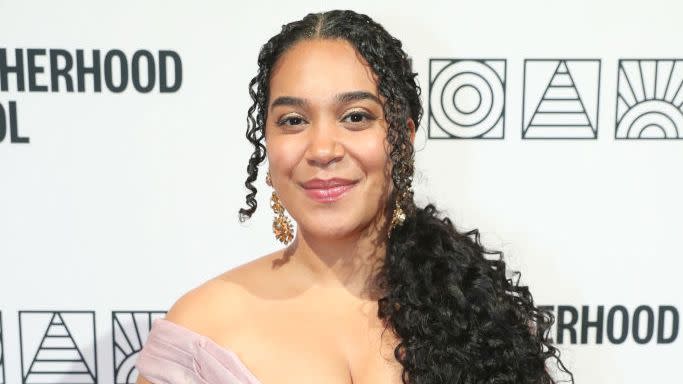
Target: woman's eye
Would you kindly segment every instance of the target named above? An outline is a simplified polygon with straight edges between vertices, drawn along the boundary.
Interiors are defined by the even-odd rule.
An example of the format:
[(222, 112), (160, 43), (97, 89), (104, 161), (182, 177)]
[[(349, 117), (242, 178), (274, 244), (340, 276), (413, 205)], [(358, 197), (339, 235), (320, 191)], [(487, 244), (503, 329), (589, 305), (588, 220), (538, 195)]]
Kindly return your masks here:
[(296, 116), (291, 116), (283, 118), (279, 122), (278, 120), (278, 125), (299, 125), (303, 123), (303, 118)]
[(365, 120), (372, 120), (373, 118), (372, 116), (366, 113), (358, 112), (353, 112), (345, 116), (344, 120), (354, 123), (359, 123), (364, 121)]

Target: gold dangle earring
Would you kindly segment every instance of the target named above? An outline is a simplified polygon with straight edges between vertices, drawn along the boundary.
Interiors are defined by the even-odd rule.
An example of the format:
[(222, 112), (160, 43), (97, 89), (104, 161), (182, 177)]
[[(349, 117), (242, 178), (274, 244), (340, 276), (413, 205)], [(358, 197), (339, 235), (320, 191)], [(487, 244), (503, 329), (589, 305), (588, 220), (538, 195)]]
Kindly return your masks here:
[(402, 195), (401, 193), (401, 197), (396, 198), (395, 205), (393, 211), (388, 234), (388, 237), (390, 237), (391, 233), (395, 227), (402, 225), (405, 220), (406, 216), (404, 211), (401, 205)]
[[(276, 238), (282, 243), (287, 244), (293, 239), (293, 228), (290, 220), (284, 214), (284, 208), (275, 190), (273, 190), (271, 197), (271, 207), (276, 216), (274, 217), (272, 228)], [(266, 184), (272, 187), (272, 182), (269, 171), (268, 172), (266, 178)]]
[(411, 158), (406, 165), (401, 166), (402, 171), (400, 172), (400, 176), (405, 183), (405, 189), (398, 191), (395, 201), (395, 205), (393, 211), (388, 234), (389, 238), (392, 232), (397, 226), (401, 226), (404, 222), (407, 216), (414, 214), (414, 208), (412, 183), (413, 161)]

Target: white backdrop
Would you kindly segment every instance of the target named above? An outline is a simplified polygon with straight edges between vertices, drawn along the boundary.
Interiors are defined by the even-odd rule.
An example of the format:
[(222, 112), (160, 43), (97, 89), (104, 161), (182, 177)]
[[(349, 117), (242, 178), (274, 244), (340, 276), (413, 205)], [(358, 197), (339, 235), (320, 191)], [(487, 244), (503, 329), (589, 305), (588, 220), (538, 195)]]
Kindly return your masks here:
[[(681, 275), (683, 131), (683, 49), (680, 43), (680, 1), (521, 1), (381, 2), (349, 1), (249, 2), (232, 5), (227, 2), (122, 1), (112, 5), (84, 1), (50, 2), (0, 0), (0, 86), (0, 139), (0, 352), (0, 383), (126, 382), (136, 379), (132, 365), (152, 319), (162, 315), (179, 295), (209, 278), (280, 247), (272, 235), (267, 185), (259, 178), (259, 210), (248, 224), (239, 224), (236, 211), (244, 205), (246, 166), (251, 149), (245, 138), (248, 80), (255, 74), (258, 49), (283, 24), (311, 12), (345, 7), (371, 15), (402, 41), (420, 75), (425, 115), (417, 137), (416, 196), (421, 205), (429, 201), (444, 209), (460, 228), (479, 228), (486, 247), (503, 250), (511, 268), (522, 271), (522, 282), (529, 284), (537, 304), (552, 306), (564, 325), (552, 333), (578, 383), (676, 382), (683, 345), (679, 333), (683, 286)], [(49, 74), (71, 57), (74, 83), (79, 49), (91, 67), (94, 49), (100, 51), (102, 91), (94, 92), (93, 75), (86, 75), (84, 92), (69, 92), (64, 78), (54, 92)], [(110, 92), (105, 83), (105, 54), (119, 50), (128, 58), (128, 87), (121, 93)], [(159, 92), (159, 50), (178, 54), (180, 65), (167, 60), (169, 83), (178, 69), (182, 71), (181, 87), (173, 92)], [(137, 51), (141, 70), (137, 85), (149, 84), (145, 50), (153, 56), (156, 82), (150, 93), (135, 90), (131, 62)], [(16, 70), (3, 79), (4, 67), (16, 65), (16, 49), (23, 55), (25, 89), (19, 91)], [(65, 365), (47, 348), (60, 344), (75, 360)], [(467, 129), (460, 123), (482, 111), (494, 116)], [(50, 65), (50, 50), (65, 50), (55, 66)], [(115, 57), (113, 82), (119, 84), (121, 74)], [(469, 70), (477, 73), (476, 79), (459, 76)], [(30, 71), (37, 87), (30, 88)]]

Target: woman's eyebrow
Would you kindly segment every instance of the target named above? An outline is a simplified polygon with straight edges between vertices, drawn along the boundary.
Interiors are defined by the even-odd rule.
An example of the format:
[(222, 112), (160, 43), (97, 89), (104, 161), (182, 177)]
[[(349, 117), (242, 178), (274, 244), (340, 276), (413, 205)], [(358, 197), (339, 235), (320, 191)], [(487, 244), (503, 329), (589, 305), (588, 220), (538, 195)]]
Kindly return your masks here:
[[(335, 98), (338, 104), (342, 104), (359, 100), (371, 100), (381, 105), (381, 102), (378, 97), (371, 93), (366, 91), (352, 91), (339, 94), (336, 95)], [(279, 96), (271, 103), (270, 108), (271, 109), (277, 106), (288, 106), (305, 107), (309, 104), (308, 100), (301, 98), (289, 96)]]
[(341, 104), (351, 102), (349, 101), (363, 100), (368, 99), (376, 102), (381, 105), (381, 102), (378, 97), (371, 93), (366, 91), (354, 91), (352, 92), (348, 92), (336, 95), (337, 102)]

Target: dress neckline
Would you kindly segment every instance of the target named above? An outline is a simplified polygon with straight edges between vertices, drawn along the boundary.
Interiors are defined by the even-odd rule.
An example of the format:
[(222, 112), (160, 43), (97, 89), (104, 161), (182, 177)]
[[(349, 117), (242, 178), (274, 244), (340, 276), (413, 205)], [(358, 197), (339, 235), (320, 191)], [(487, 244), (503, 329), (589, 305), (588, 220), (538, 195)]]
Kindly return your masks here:
[(236, 352), (217, 343), (209, 337), (173, 322), (160, 317), (159, 319), (154, 320), (154, 324), (158, 322), (162, 325), (173, 328), (179, 332), (184, 333), (192, 338), (203, 339), (207, 344), (211, 344), (217, 350), (223, 353), (237, 365), (250, 379), (255, 384), (262, 384), (261, 382), (239, 357)]

